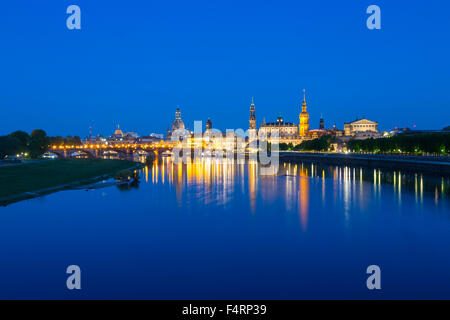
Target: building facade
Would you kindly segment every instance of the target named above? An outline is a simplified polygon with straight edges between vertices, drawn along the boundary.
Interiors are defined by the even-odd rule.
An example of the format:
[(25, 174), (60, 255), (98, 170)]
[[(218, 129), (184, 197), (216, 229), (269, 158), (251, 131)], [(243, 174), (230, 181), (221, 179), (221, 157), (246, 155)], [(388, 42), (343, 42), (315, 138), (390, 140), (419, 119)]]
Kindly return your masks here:
[(283, 117), (279, 116), (276, 122), (272, 122), (266, 123), (265, 120), (259, 129), (259, 139), (266, 139), (270, 142), (273, 142), (273, 140), (278, 139), (279, 143), (291, 143), (295, 145), (300, 143), (304, 140), (298, 134), (298, 126), (294, 123), (284, 121)]
[(261, 126), (257, 130), (255, 112), (255, 107), (252, 98), (252, 102), (250, 110), (249, 129), (249, 141), (256, 139), (256, 136), (269, 142), (274, 142), (275, 138), (280, 143), (293, 144), (294, 146), (299, 144), (306, 140), (311, 139), (311, 136), (309, 132), (309, 115), (307, 111), (306, 98), (305, 90), (303, 90), (303, 100), (301, 110), (299, 117), (300, 122), (298, 125), (294, 123), (284, 121), (283, 117), (279, 116), (275, 122), (270, 122), (266, 123), (264, 120)]
[(346, 123), (344, 123), (344, 132), (345, 136), (354, 136), (363, 134), (363, 133), (367, 135), (370, 132), (374, 133), (378, 133), (378, 123), (364, 118), (365, 119), (356, 120), (352, 122)]

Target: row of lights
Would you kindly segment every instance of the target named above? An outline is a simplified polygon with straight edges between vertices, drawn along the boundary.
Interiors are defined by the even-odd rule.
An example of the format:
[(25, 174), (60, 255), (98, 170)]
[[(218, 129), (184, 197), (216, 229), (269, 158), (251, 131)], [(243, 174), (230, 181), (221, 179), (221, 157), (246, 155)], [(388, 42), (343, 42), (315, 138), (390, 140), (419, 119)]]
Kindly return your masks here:
[(125, 144), (119, 145), (100, 145), (96, 144), (98, 145), (91, 145), (73, 146), (75, 145), (68, 146), (64, 145), (56, 146), (52, 146), (52, 149), (56, 150), (57, 149), (85, 149), (116, 148), (167, 148), (172, 147), (172, 145), (160, 144), (146, 145), (148, 144), (142, 145), (133, 144), (123, 145)]

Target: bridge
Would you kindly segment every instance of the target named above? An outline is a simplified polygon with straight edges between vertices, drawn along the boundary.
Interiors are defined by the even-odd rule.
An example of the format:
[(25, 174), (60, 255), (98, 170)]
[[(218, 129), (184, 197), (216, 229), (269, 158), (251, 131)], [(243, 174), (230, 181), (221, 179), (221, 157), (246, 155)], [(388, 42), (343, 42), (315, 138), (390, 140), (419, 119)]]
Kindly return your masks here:
[(157, 157), (165, 152), (172, 151), (177, 142), (171, 141), (162, 141), (157, 143), (139, 144), (124, 143), (106, 144), (95, 144), (73, 145), (70, 146), (66, 145), (52, 145), (48, 151), (60, 158), (88, 157), (89, 158), (103, 158), (103, 157), (119, 155), (126, 156), (148, 156)]

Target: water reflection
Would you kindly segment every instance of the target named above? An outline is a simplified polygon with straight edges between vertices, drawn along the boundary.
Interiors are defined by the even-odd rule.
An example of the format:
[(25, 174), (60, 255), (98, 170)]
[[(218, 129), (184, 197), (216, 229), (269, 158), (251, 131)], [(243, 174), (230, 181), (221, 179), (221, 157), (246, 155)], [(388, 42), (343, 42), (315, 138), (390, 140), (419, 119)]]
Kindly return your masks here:
[(120, 191), (129, 191), (133, 189), (137, 189), (139, 186), (139, 181), (135, 180), (128, 183), (126, 183), (118, 184), (117, 187)]
[(167, 185), (174, 188), (178, 205), (182, 206), (200, 202), (205, 205), (214, 204), (225, 206), (232, 200), (241, 197), (248, 202), (249, 211), (254, 214), (268, 204), (274, 204), (281, 201), (285, 212), (296, 212), (303, 230), (307, 229), (310, 214), (311, 201), (317, 197), (322, 209), (333, 205), (342, 208), (346, 226), (350, 226), (352, 212), (357, 208), (358, 212), (366, 210), (370, 205), (380, 205), (387, 199), (394, 202), (399, 209), (402, 205), (403, 197), (406, 193), (414, 199), (417, 206), (423, 205), (424, 197), (431, 197), (435, 206), (439, 206), (442, 201), (447, 199), (450, 188), (449, 178), (424, 175), (420, 173), (412, 174), (399, 171), (390, 171), (342, 166), (329, 166), (306, 163), (282, 163), (276, 176), (264, 176), (260, 174), (260, 166), (257, 162), (238, 163), (234, 160), (221, 160), (206, 158), (196, 162), (192, 161), (185, 164), (175, 164), (167, 157), (155, 161), (151, 167), (144, 168), (141, 173), (149, 183)]
[[(18, 298), (65, 298), (60, 292), (61, 278), (59, 272), (52, 272), (36, 281), (36, 274), (26, 272), (30, 266), (44, 270), (59, 269), (69, 261), (78, 261), (93, 277), (105, 280), (87, 292), (87, 298), (203, 299), (208, 298), (227, 299), (230, 292), (243, 292), (242, 299), (373, 298), (373, 292), (363, 291), (365, 269), (369, 263), (378, 264), (390, 272), (388, 287), (382, 298), (431, 298), (450, 298), (450, 277), (445, 277), (450, 267), (448, 248), (450, 244), (450, 182), (448, 177), (365, 168), (288, 162), (281, 164), (276, 176), (263, 176), (260, 164), (253, 162), (241, 163), (231, 160), (224, 163), (211, 159), (175, 165), (170, 158), (162, 157), (139, 171), (141, 183), (138, 188), (127, 185), (124, 193), (111, 184), (101, 189), (64, 191), (2, 208), (0, 219), (1, 254), (6, 260), (0, 266), (0, 271), (7, 276), (0, 279), (0, 297), (11, 298), (11, 291)], [(109, 274), (114, 274), (121, 284), (111, 283)], [(422, 279), (417, 285), (407, 286), (411, 279)], [(249, 281), (249, 285), (242, 291), (240, 285)], [(105, 265), (112, 270), (105, 276)]]

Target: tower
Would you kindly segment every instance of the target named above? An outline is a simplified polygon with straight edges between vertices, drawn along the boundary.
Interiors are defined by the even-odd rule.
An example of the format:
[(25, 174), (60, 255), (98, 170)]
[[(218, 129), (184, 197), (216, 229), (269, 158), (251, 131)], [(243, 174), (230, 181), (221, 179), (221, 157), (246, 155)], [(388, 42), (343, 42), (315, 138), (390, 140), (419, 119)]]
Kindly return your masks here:
[(252, 96), (252, 102), (250, 108), (249, 128), (250, 129), (256, 129), (256, 123), (255, 108), (253, 98)]
[(175, 115), (175, 119), (177, 120), (181, 120), (181, 113), (179, 107), (177, 107)]
[(325, 129), (323, 115), (322, 113), (321, 116), (319, 124), (319, 129), (323, 130)]
[(209, 117), (208, 119), (205, 126), (207, 131), (212, 129), (212, 123)]
[(249, 142), (257, 140), (256, 118), (255, 111), (255, 107), (253, 99), (253, 96), (252, 98), (252, 102), (250, 108), (249, 128)]
[(307, 135), (309, 131), (309, 115), (307, 111), (306, 98), (305, 89), (303, 89), (303, 94), (304, 98), (302, 104), (302, 111), (299, 116), (299, 135), (302, 137), (308, 136)]

